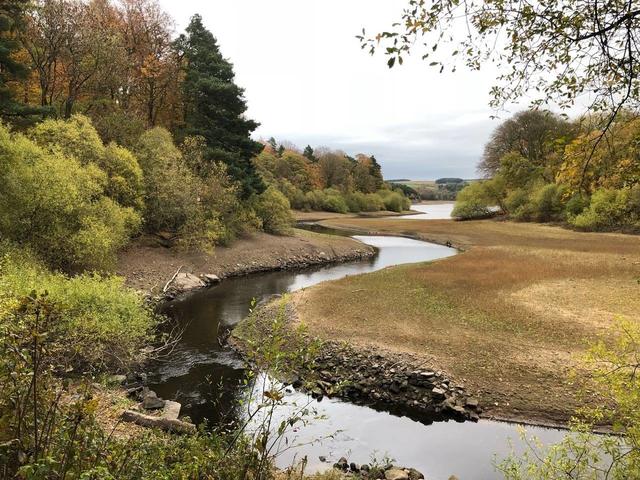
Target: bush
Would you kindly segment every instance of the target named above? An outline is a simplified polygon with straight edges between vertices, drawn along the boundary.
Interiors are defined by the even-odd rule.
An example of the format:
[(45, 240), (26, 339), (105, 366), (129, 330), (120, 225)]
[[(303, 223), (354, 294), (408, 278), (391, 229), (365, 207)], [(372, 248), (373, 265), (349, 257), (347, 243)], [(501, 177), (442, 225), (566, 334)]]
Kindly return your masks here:
[(481, 202), (472, 200), (466, 201), (457, 201), (451, 215), (454, 218), (461, 220), (466, 220), (487, 218), (493, 216), (494, 212)]
[(569, 223), (581, 230), (596, 230), (603, 231), (614, 230), (623, 227), (637, 227), (638, 211), (632, 212), (630, 199), (632, 198), (630, 189), (617, 190), (609, 189), (599, 189), (592, 195), (589, 206), (583, 212), (576, 216), (569, 218)]
[(578, 194), (571, 197), (567, 203), (565, 207), (565, 211), (568, 218), (576, 216), (582, 213), (584, 209), (588, 207), (589, 203), (588, 199), (579, 194)]
[(0, 324), (11, 320), (11, 313), (23, 297), (30, 295), (32, 291), (48, 292), (47, 298), (58, 306), (60, 311), (56, 319), (56, 326), (65, 342), (58, 347), (65, 358), (58, 360), (77, 371), (109, 371), (125, 369), (137, 359), (139, 349), (147, 343), (156, 324), (153, 313), (144, 305), (143, 298), (132, 290), (126, 289), (120, 277), (104, 277), (88, 274), (70, 277), (60, 273), (52, 273), (30, 253), (3, 242), (0, 246)]
[(143, 206), (142, 192), (143, 188), (142, 171), (135, 156), (128, 150), (113, 143), (105, 147), (100, 137), (88, 118), (80, 115), (73, 115), (70, 120), (47, 120), (33, 127), (29, 132), (29, 136), (39, 145), (48, 151), (54, 153), (58, 152), (67, 157), (73, 157), (84, 166), (91, 164), (97, 166), (106, 173), (105, 193), (111, 198), (122, 205), (142, 210)]
[(294, 220), (290, 210), (290, 205), (287, 199), (279, 190), (272, 186), (269, 186), (266, 191), (256, 197), (254, 204), (254, 209), (257, 215), (262, 221), (262, 225), (265, 232), (280, 235), (291, 235), (293, 231), (292, 225)]
[[(0, 126), (0, 184), (4, 185), (0, 192), (0, 234), (5, 238), (30, 247), (52, 267), (72, 271), (87, 269), (105, 271), (114, 268), (117, 251), (128, 242), (130, 236), (136, 233), (141, 222), (139, 214), (130, 208), (124, 208), (105, 196), (106, 174), (93, 163), (82, 165), (75, 157), (64, 155), (60, 149), (45, 150), (23, 135), (10, 133), (5, 127)], [(53, 130), (47, 130), (53, 135)]]
[(532, 219), (539, 222), (556, 221), (564, 219), (564, 206), (562, 201), (563, 189), (556, 184), (545, 184), (533, 190), (530, 196), (531, 210)]
[(343, 213), (347, 213), (349, 210), (347, 204), (344, 199), (340, 194), (330, 194), (326, 195), (322, 204), (321, 209), (330, 212)]
[(386, 210), (397, 212), (401, 212), (409, 209), (411, 203), (409, 199), (405, 197), (402, 193), (397, 191), (383, 190), (379, 190), (377, 193), (382, 200)]
[(459, 192), (455, 206), (452, 212), (452, 217), (464, 220), (487, 218), (495, 214), (491, 207), (495, 206), (495, 199), (491, 190), (487, 189), (486, 185), (489, 181), (483, 182), (475, 182), (469, 185)]

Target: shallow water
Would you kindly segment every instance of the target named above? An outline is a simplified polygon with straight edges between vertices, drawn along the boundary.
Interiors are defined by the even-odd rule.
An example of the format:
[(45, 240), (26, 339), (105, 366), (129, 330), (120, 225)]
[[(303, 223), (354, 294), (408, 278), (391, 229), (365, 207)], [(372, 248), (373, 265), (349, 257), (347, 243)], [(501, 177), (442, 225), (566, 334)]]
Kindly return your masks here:
[(422, 212), (421, 214), (407, 215), (396, 217), (389, 217), (389, 218), (412, 219), (418, 220), (439, 219), (451, 219), (451, 213), (454, 206), (454, 202), (449, 203), (435, 204), (416, 204), (411, 206), (411, 210)]
[[(259, 274), (225, 280), (217, 286), (167, 304), (164, 310), (184, 327), (182, 339), (173, 352), (150, 375), (150, 386), (162, 397), (183, 403), (183, 414), (189, 415), (196, 423), (206, 419), (211, 423), (231, 422), (243, 415), (238, 406), (238, 401), (247, 397), (253, 388), (260, 388), (260, 381), (252, 387), (244, 384), (245, 373), (241, 359), (217, 340), (224, 331), (232, 328), (248, 314), (252, 299), (261, 300), (273, 295), (298, 290), (321, 282), (374, 271), (393, 265), (441, 259), (455, 254), (456, 250), (442, 246), (400, 237), (354, 236), (358, 240), (376, 247), (379, 251), (373, 259), (294, 271), (284, 271)], [(453, 473), (461, 479), (488, 479), (497, 477), (492, 464), (494, 454), (505, 455), (509, 450), (508, 439), (519, 440), (516, 425), (486, 421), (476, 424), (447, 422), (425, 425), (407, 418), (337, 400), (314, 401), (304, 393), (292, 392), (286, 401), (315, 407), (325, 419), (316, 421), (287, 435), (288, 444), (306, 444), (297, 448), (291, 448), (277, 458), (278, 466), (285, 467), (306, 454), (309, 471), (330, 467), (330, 463), (321, 463), (318, 458), (321, 454), (333, 462), (342, 456), (359, 463), (369, 462), (375, 450), (379, 459), (386, 454), (401, 464), (418, 468), (430, 479), (446, 479)], [(545, 441), (555, 441), (564, 434), (559, 430), (533, 429)], [(285, 418), (291, 406), (282, 408), (276, 415)]]

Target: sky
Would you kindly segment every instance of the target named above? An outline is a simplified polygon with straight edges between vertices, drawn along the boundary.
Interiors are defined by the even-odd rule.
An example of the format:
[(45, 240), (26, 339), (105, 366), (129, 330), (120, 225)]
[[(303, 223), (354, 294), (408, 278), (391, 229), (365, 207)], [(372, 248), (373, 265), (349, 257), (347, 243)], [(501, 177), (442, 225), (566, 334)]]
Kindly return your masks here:
[(200, 13), (206, 25), (216, 37), (223, 53), (234, 65), (237, 83), (245, 89), (249, 117), (261, 123), (254, 135), (256, 139), (273, 137), (278, 141), (289, 141), (303, 148), (308, 144), (340, 149), (351, 155), (359, 153), (374, 154), (381, 164), (385, 178), (433, 179), (443, 177), (476, 178), (476, 166), (489, 135), (500, 122), (489, 117), (494, 113), (489, 106), (489, 89), (495, 82), (495, 72), (489, 68), (476, 73), (460, 67), (456, 73), (440, 73), (417, 56), (407, 59), (402, 66), (389, 69), (382, 54), (372, 56), (362, 49), (356, 37), (364, 27), (372, 33), (387, 29), (400, 17), (407, 0), (159, 0), (175, 20), (177, 32), (183, 31), (193, 13)]

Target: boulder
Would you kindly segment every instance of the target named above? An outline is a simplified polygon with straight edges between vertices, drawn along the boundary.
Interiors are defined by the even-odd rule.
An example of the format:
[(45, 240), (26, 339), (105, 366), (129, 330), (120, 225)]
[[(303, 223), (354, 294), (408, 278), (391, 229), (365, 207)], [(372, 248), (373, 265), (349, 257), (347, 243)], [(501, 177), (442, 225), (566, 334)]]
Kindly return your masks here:
[(409, 473), (403, 469), (393, 467), (385, 471), (385, 480), (410, 480)]
[(433, 388), (432, 393), (432, 395), (436, 400), (445, 398), (445, 390), (441, 388), (435, 387), (437, 388)]
[(205, 283), (198, 277), (190, 273), (182, 272), (177, 274), (171, 285), (171, 289), (172, 289), (178, 292), (185, 292), (204, 287)]
[(410, 480), (421, 480), (425, 478), (423, 474), (417, 470), (413, 468), (410, 468), (408, 473), (409, 477)]
[(147, 410), (154, 410), (161, 409), (165, 407), (165, 401), (158, 397), (156, 393), (152, 390), (146, 390), (143, 394), (142, 402), (141, 406)]
[(204, 274), (203, 276), (204, 282), (208, 285), (213, 285), (218, 283), (222, 280), (217, 275), (213, 274)]

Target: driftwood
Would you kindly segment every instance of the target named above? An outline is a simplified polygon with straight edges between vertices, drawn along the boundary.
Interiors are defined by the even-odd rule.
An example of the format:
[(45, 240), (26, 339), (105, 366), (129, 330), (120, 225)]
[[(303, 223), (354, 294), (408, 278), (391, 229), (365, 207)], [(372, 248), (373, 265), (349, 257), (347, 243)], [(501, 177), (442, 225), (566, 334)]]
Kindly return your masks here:
[(174, 274), (171, 278), (165, 285), (162, 291), (164, 293), (165, 293), (170, 285), (175, 279), (179, 273), (183, 266), (181, 265)]

